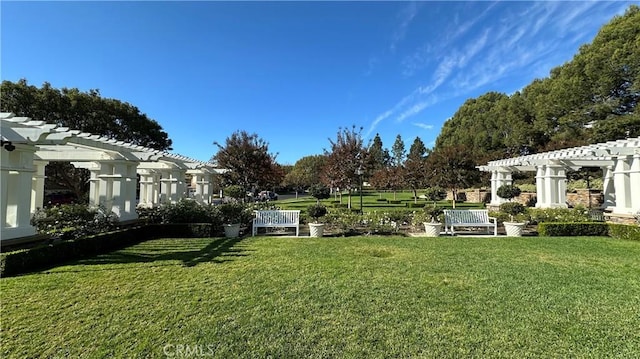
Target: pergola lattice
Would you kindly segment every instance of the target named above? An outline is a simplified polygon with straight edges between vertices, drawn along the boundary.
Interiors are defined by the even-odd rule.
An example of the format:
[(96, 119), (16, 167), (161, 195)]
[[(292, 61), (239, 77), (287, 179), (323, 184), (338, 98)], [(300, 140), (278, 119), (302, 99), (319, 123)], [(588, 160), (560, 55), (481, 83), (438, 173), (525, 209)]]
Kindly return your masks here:
[(222, 172), (211, 163), (195, 160), (187, 157), (111, 139), (23, 117), (17, 117), (10, 113), (0, 113), (0, 131), (2, 142), (0, 169), (0, 218), (2, 222), (0, 240), (29, 236), (37, 233), (29, 223), (32, 212), (43, 206), (45, 170), (46, 163), (57, 161), (69, 161), (77, 167), (87, 169), (91, 172), (89, 204), (104, 206), (118, 215), (121, 221), (136, 219), (136, 195), (137, 175), (140, 175), (139, 205), (151, 207), (164, 202), (175, 202), (187, 196), (185, 179), (187, 174), (191, 174), (195, 200), (205, 203), (211, 203), (213, 195), (212, 176)]
[(490, 161), (487, 165), (478, 167), (481, 171), (491, 172), (491, 205), (498, 205), (506, 201), (496, 195), (497, 189), (503, 185), (512, 183), (512, 171), (536, 171), (536, 177), (537, 207), (544, 208), (566, 207), (566, 173), (568, 169), (575, 170), (585, 167), (599, 167), (603, 170), (604, 194), (603, 208), (618, 216), (630, 216), (640, 210), (640, 137), (637, 137), (541, 153), (505, 159)]

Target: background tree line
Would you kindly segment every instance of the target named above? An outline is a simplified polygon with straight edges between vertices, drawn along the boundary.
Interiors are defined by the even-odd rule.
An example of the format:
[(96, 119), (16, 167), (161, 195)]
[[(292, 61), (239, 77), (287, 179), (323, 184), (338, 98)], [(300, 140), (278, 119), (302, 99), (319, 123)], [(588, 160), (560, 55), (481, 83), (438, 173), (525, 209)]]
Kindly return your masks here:
[[(84, 92), (76, 88), (68, 88), (56, 89), (46, 82), (40, 88), (28, 84), (27, 80), (23, 79), (17, 82), (3, 81), (0, 93), (0, 111), (13, 113), (18, 116), (22, 116), (107, 137), (159, 150), (170, 150), (172, 142), (168, 135), (156, 121), (149, 118), (135, 106), (115, 99), (101, 97), (99, 90), (94, 89)], [(80, 201), (86, 200), (89, 188), (89, 171), (85, 169), (77, 169), (68, 162), (51, 162), (45, 169), (47, 188), (60, 188), (72, 191)]]

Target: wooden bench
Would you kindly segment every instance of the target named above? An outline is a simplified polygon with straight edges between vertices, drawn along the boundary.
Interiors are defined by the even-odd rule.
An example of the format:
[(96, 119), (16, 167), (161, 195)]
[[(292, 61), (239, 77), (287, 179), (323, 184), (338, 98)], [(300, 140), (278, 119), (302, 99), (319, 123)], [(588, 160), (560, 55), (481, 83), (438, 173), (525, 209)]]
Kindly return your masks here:
[(299, 236), (299, 227), (300, 210), (264, 210), (262, 211), (254, 211), (255, 216), (253, 220), (253, 224), (252, 235), (255, 236), (258, 228), (281, 228), (296, 227), (296, 236)]
[(478, 209), (474, 210), (444, 210), (445, 220), (445, 232), (455, 236), (455, 227), (487, 227), (487, 233), (490, 233), (491, 227), (493, 227), (494, 236), (497, 236), (497, 220), (493, 217), (489, 217), (487, 209), (481, 210)]

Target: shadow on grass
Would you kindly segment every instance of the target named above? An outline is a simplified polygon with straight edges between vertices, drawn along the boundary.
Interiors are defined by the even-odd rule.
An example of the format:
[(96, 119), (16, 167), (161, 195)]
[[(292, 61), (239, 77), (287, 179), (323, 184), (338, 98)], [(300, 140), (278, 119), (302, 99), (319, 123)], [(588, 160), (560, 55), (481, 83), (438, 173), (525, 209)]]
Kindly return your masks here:
[(240, 237), (238, 238), (222, 238), (212, 239), (207, 245), (203, 247), (200, 241), (189, 239), (176, 239), (152, 240), (141, 243), (135, 246), (90, 258), (77, 261), (76, 264), (83, 265), (99, 265), (158, 262), (157, 265), (175, 265), (172, 263), (161, 264), (161, 262), (181, 261), (183, 266), (188, 267), (192, 267), (202, 263), (220, 263), (231, 261), (233, 257), (240, 257), (248, 255), (247, 250), (237, 245), (244, 239)]

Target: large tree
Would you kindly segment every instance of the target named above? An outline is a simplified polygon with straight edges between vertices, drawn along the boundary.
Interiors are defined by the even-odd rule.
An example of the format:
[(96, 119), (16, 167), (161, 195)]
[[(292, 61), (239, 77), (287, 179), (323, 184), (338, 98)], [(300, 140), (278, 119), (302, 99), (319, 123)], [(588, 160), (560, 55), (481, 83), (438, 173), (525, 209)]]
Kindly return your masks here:
[[(46, 82), (40, 88), (28, 84), (27, 80), (23, 79), (17, 82), (3, 81), (0, 93), (0, 111), (11, 112), (17, 115), (99, 135), (159, 150), (169, 150), (172, 143), (167, 134), (155, 120), (149, 118), (133, 105), (114, 99), (101, 97), (99, 90), (95, 89), (83, 92), (76, 88), (68, 88), (56, 89)], [(55, 186), (72, 191), (81, 200), (85, 200), (89, 189), (89, 172), (84, 169), (77, 169), (68, 162), (51, 162), (45, 169), (47, 187)]]
[(416, 137), (410, 148), (407, 158), (404, 164), (404, 183), (408, 185), (413, 192), (414, 202), (417, 202), (417, 193), (418, 189), (423, 188), (426, 184), (425, 178), (426, 172), (426, 160), (427, 150), (422, 140), (418, 137)]
[(476, 160), (470, 154), (471, 152), (469, 148), (463, 145), (453, 145), (455, 146), (442, 147), (434, 150), (427, 156), (426, 163), (426, 181), (432, 186), (439, 186), (451, 190), (453, 195), (453, 206), (455, 209), (455, 201), (457, 197), (458, 190), (478, 184), (480, 173), (475, 167)]
[(213, 142), (218, 148), (218, 152), (210, 159), (220, 167), (227, 170), (222, 176), (224, 180), (224, 185), (239, 185), (246, 191), (266, 188), (270, 188), (281, 181), (282, 171), (280, 171), (275, 161), (276, 155), (269, 152), (268, 143), (262, 139), (256, 134), (250, 134), (245, 131), (236, 131), (231, 136), (227, 137), (224, 144)]
[(338, 131), (335, 140), (329, 139), (330, 145), (329, 150), (324, 150), (327, 160), (322, 177), (324, 183), (331, 188), (338, 188), (341, 190), (347, 190), (349, 195), (349, 208), (351, 205), (351, 194), (353, 189), (358, 188), (362, 179), (362, 173), (366, 172), (367, 152), (363, 144), (362, 132), (362, 128), (358, 129), (354, 126), (351, 129), (345, 128)]
[(403, 165), (405, 159), (406, 153), (405, 146), (403, 141), (401, 135), (398, 134), (395, 140), (391, 150), (392, 158), (391, 156), (392, 165), (397, 167)]
[(367, 166), (370, 172), (371, 173), (389, 166), (391, 159), (388, 150), (384, 149), (382, 141), (379, 135), (377, 133), (368, 149), (368, 162)]
[(314, 155), (310, 156), (305, 156), (297, 161), (290, 172), (285, 177), (284, 183), (288, 186), (292, 186), (296, 192), (296, 197), (299, 192), (307, 189), (314, 185), (321, 183), (320, 176), (326, 162), (326, 157), (323, 155)]

